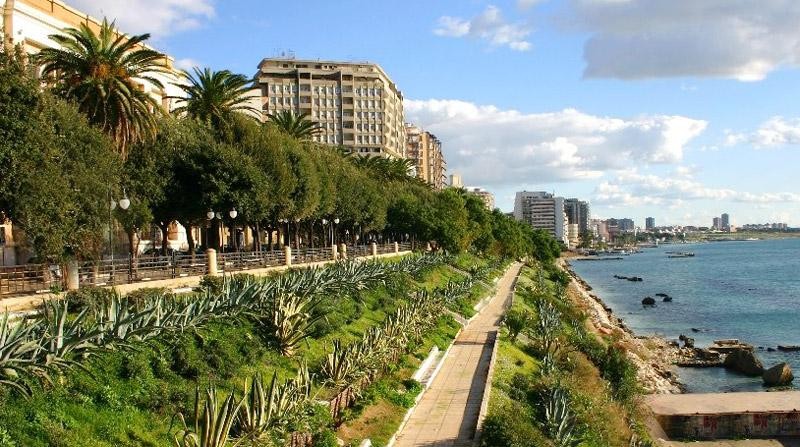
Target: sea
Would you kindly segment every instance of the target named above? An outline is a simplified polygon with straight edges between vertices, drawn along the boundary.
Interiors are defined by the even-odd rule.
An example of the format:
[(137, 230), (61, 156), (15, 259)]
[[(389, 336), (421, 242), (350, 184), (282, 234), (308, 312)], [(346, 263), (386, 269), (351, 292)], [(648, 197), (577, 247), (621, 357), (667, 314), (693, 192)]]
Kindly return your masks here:
[[(594, 292), (638, 335), (656, 334), (676, 341), (681, 334), (694, 338), (698, 347), (708, 346), (713, 340), (735, 338), (753, 345), (756, 353), (766, 368), (786, 361), (794, 371), (796, 389), (800, 383), (800, 352), (768, 352), (767, 348), (775, 348), (779, 345), (800, 345), (800, 239), (734, 241), (667, 245), (643, 249), (640, 253), (623, 256), (621, 260), (591, 261), (572, 261), (573, 270), (592, 286)], [(725, 392), (765, 390), (760, 377), (752, 378), (727, 371), (720, 367), (706, 368), (678, 368), (678, 376), (689, 392)], [(651, 308), (642, 307), (641, 300), (647, 296), (655, 297), (657, 305)], [(693, 252), (695, 257), (669, 258), (667, 252)], [(613, 275), (642, 277), (644, 281), (638, 282), (616, 279)], [(663, 303), (656, 293), (664, 293), (674, 298), (672, 302)]]

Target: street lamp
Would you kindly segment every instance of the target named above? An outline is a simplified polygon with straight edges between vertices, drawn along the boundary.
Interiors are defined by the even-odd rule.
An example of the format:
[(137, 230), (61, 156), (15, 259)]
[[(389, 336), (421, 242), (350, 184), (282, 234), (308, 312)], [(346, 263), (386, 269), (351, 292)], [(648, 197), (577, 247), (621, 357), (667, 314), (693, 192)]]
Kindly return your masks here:
[(216, 214), (213, 210), (209, 210), (206, 214), (206, 216), (208, 220), (208, 222), (206, 226), (205, 237), (206, 249), (209, 249), (209, 229), (211, 225), (211, 223), (216, 216)]
[(339, 218), (335, 218), (333, 221), (334, 224), (332, 230), (332, 244), (335, 245), (336, 243), (335, 237), (336, 235), (336, 225), (338, 225), (340, 221), (340, 219)]
[(114, 245), (113, 240), (115, 225), (114, 226), (113, 212), (119, 204), (120, 209), (124, 211), (128, 209), (131, 203), (123, 188), (123, 198), (118, 202), (114, 199), (110, 189), (109, 192), (109, 244), (111, 264), (110, 282), (114, 282), (115, 271), (114, 258)]
[[(233, 239), (234, 246), (237, 251), (239, 250), (238, 238), (236, 232), (235, 222), (231, 222), (231, 230), (230, 235)], [(228, 213), (228, 214), (232, 220), (235, 220), (238, 215), (238, 211), (233, 207)]]
[[(327, 219), (323, 218), (321, 222), (322, 222), (323, 228), (323, 232), (325, 232), (325, 229), (328, 223)], [(326, 246), (327, 246), (327, 236), (325, 236), (323, 240), (324, 241), (323, 245)]]
[(295, 218), (294, 223), (295, 221), (295, 247), (298, 251), (300, 248), (299, 243), (300, 245), (299, 230), (299, 224), (300, 220), (299, 218)]

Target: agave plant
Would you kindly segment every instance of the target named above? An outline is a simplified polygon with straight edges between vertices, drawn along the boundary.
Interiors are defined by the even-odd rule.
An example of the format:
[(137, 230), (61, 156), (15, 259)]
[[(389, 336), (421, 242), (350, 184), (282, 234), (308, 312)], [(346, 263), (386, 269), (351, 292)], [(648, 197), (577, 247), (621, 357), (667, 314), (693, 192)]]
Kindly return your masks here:
[(577, 446), (581, 442), (575, 417), (569, 406), (570, 404), (568, 393), (563, 388), (556, 386), (546, 392), (543, 401), (543, 424), (545, 431), (558, 447), (572, 447)]
[(196, 392), (194, 414), (194, 422), (192, 427), (188, 426), (183, 415), (179, 414), (183, 427), (174, 437), (175, 447), (234, 447), (242, 444), (243, 439), (232, 442), (230, 435), (233, 424), (242, 405), (242, 400), (237, 401), (232, 392), (220, 405), (216, 391), (213, 387), (206, 390), (206, 398), (201, 409), (199, 388)]
[(245, 385), (245, 397), (238, 412), (234, 427), (234, 432), (249, 439), (257, 439), (266, 431), (270, 429), (282, 429), (295, 417), (310, 399), (311, 385), (311, 378), (306, 366), (302, 365), (294, 379), (279, 383), (277, 373), (273, 374), (269, 387), (265, 387), (261, 376), (255, 376), (252, 380), (252, 386)]
[(358, 370), (358, 366), (356, 355), (350, 346), (343, 346), (340, 340), (334, 340), (331, 352), (327, 355), (321, 370), (323, 380), (338, 389), (342, 387), (350, 381)]
[(271, 311), (271, 327), (280, 352), (287, 357), (291, 357), (301, 342), (311, 335), (312, 325), (324, 317), (324, 314), (312, 315), (319, 301), (292, 294), (281, 294), (274, 301)]
[(86, 308), (70, 319), (68, 313), (68, 302), (51, 300), (44, 302), (42, 309), (42, 327), (44, 331), (41, 345), (43, 349), (40, 353), (44, 355), (42, 362), (48, 369), (54, 370), (76, 366), (83, 367), (78, 360), (88, 357), (100, 349), (96, 342), (101, 331), (95, 322), (89, 321)]
[(536, 339), (538, 346), (542, 353), (548, 353), (557, 348), (559, 342), (558, 335), (561, 330), (560, 312), (546, 299), (536, 301), (537, 319), (533, 331), (532, 338)]
[(36, 368), (35, 359), (41, 350), (40, 338), (35, 335), (38, 330), (37, 323), (31, 323), (24, 321), (13, 323), (9, 321), (9, 315), (7, 311), (0, 321), (0, 384), (12, 387), (20, 391), (26, 396), (30, 394), (30, 390), (21, 379), (32, 370)]

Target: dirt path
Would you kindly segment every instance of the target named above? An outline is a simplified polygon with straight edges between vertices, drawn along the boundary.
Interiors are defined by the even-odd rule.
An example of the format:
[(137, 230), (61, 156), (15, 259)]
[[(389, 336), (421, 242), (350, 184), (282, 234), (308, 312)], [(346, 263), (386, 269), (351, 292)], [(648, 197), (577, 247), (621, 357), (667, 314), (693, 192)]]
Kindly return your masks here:
[(497, 284), (495, 296), (474, 320), (462, 331), (445, 359), (440, 371), (412, 414), (404, 428), (398, 436), (394, 445), (398, 447), (419, 446), (472, 446), (474, 441), (482, 399), (486, 386), (494, 336), (499, 327), (500, 321), (508, 301), (514, 280), (520, 271), (522, 264), (516, 263), (511, 266)]

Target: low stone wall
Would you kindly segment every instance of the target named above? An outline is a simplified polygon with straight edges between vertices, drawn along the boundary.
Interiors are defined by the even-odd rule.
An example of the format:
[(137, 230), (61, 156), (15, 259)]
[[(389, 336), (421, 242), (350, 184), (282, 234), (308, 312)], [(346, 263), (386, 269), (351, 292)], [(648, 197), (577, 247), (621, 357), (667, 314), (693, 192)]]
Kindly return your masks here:
[(800, 436), (800, 412), (796, 411), (788, 412), (766, 412), (680, 415), (666, 415), (657, 416), (658, 421), (666, 434), (672, 439), (710, 440), (717, 439), (790, 437)]

